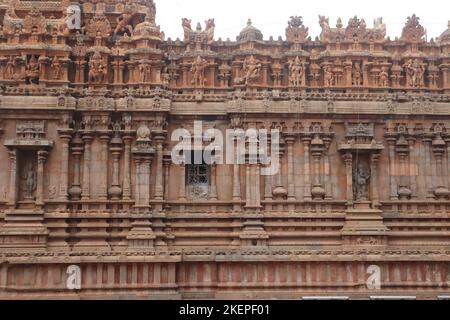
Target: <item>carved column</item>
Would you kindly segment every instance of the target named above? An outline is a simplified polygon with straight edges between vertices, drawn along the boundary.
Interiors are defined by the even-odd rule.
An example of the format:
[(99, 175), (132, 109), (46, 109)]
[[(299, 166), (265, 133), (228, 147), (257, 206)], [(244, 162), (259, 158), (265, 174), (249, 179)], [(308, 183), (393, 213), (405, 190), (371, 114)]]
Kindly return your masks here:
[(314, 200), (319, 200), (325, 198), (325, 190), (323, 187), (321, 180), (321, 160), (323, 153), (323, 149), (324, 145), (323, 140), (316, 136), (311, 143), (311, 151), (314, 161), (314, 184), (311, 192)]
[(349, 205), (353, 205), (354, 200), (353, 189), (353, 157), (352, 153), (348, 152), (343, 157), (346, 169), (346, 186), (347, 184), (346, 194), (347, 204)]
[(39, 152), (38, 150), (38, 163), (37, 172), (36, 193), (36, 204), (38, 208), (42, 208), (44, 205), (44, 171), (45, 163), (47, 159), (48, 155), (47, 151), (40, 150)]
[(236, 211), (240, 210), (241, 207), (240, 202), (242, 201), (241, 192), (240, 170), (238, 151), (239, 139), (241, 138), (237, 137), (236, 136), (236, 140), (233, 144), (233, 145), (235, 149), (235, 158), (233, 166), (233, 201), (238, 202), (240, 203), (234, 205), (234, 210)]
[(431, 151), (432, 140), (430, 136), (425, 136), (423, 140), (425, 145), (425, 171), (427, 190), (427, 198), (430, 199), (435, 199), (433, 182), (432, 176)]
[(409, 185), (410, 179), (408, 179), (409, 173), (407, 169), (407, 165), (406, 160), (409, 153), (409, 144), (402, 135), (396, 143), (396, 151), (399, 157), (400, 170), (399, 174), (400, 174), (398, 186), (398, 195), (400, 199), (404, 200), (408, 199), (411, 195), (411, 191)]
[(164, 155), (163, 144), (165, 140), (165, 132), (160, 132), (155, 135), (156, 149), (156, 164), (157, 168), (156, 172), (155, 189), (155, 200), (160, 201), (164, 200), (164, 192), (163, 177), (164, 173), (163, 168), (163, 159)]
[(437, 185), (434, 191), (435, 196), (439, 199), (447, 198), (450, 194), (450, 191), (446, 187), (444, 182), (444, 178), (443, 159), (445, 152), (446, 148), (446, 144), (439, 133), (436, 138), (432, 143), (433, 151), (436, 161), (436, 174), (437, 176), (436, 181)]
[(295, 137), (291, 135), (285, 138), (285, 140), (287, 144), (288, 166), (288, 199), (291, 200), (296, 200), (295, 189), (294, 167), (294, 153), (293, 146), (295, 142)]
[(73, 130), (69, 129), (62, 129), (58, 131), (62, 142), (61, 161), (60, 183), (59, 194), (59, 199), (63, 201), (67, 201), (69, 197), (68, 191), (69, 179), (69, 158), (70, 150), (69, 145), (72, 135)]
[(91, 197), (90, 192), (90, 182), (91, 160), (91, 149), (92, 145), (93, 137), (90, 133), (85, 133), (82, 138), (84, 142), (84, 157), (83, 172), (82, 195), (82, 199), (83, 201), (90, 200)]
[(111, 141), (111, 145), (110, 149), (112, 156), (113, 160), (113, 164), (112, 183), (111, 188), (109, 188), (109, 194), (112, 200), (119, 201), (122, 193), (122, 188), (120, 187), (120, 183), (119, 179), (120, 175), (120, 159), (122, 151), (122, 140), (117, 132), (116, 135)]
[(179, 201), (186, 201), (186, 165), (184, 161), (179, 165), (180, 169), (180, 173), (179, 192)]
[(124, 165), (123, 188), (123, 192), (122, 196), (123, 200), (131, 200), (131, 147), (133, 136), (130, 134), (126, 134), (123, 136), (124, 146)]
[(417, 178), (418, 174), (417, 169), (417, 159), (418, 159), (415, 148), (416, 143), (416, 139), (414, 137), (410, 136), (408, 139), (409, 147), (409, 167), (410, 183), (411, 195), (413, 198), (417, 198)]
[(213, 201), (217, 201), (218, 200), (217, 189), (217, 176), (216, 178), (217, 170), (217, 165), (214, 161), (211, 166), (211, 187), (209, 199)]
[(9, 201), (8, 205), (13, 209), (15, 208), (17, 202), (18, 190), (18, 150), (16, 149), (12, 149), (14, 150), (9, 150), (10, 168), (10, 184), (9, 197)]
[(388, 138), (387, 140), (389, 147), (389, 167), (390, 189), (390, 200), (394, 201), (399, 199), (398, 198), (398, 194), (396, 178), (396, 174), (395, 155), (395, 149), (396, 139), (394, 138)]
[(82, 192), (81, 183), (81, 157), (83, 153), (84, 148), (82, 139), (77, 134), (72, 142), (72, 154), (74, 158), (74, 180), (70, 189), (69, 192), (72, 200), (76, 201), (80, 200)]
[(164, 171), (164, 199), (165, 201), (169, 201), (169, 192), (170, 172), (170, 167), (172, 163), (172, 161), (171, 154), (169, 153), (167, 154), (165, 154), (163, 159)]
[(100, 191), (99, 192), (99, 199), (102, 200), (107, 200), (108, 198), (108, 166), (109, 168), (108, 155), (110, 137), (108, 133), (102, 133), (100, 137), (101, 147), (101, 164), (102, 164), (100, 168), (101, 175), (99, 187)]
[(136, 155), (134, 159), (135, 163), (135, 204), (137, 205), (141, 203), (140, 191), (141, 185), (141, 179), (142, 175), (141, 170), (141, 159), (137, 156)]
[(332, 171), (332, 167), (330, 159), (330, 147), (332, 139), (330, 138), (324, 138), (325, 147), (324, 164), (324, 168), (325, 190), (325, 199), (328, 200), (332, 200), (333, 198), (332, 181), (333, 172)]
[(310, 168), (310, 150), (311, 138), (307, 136), (306, 136), (301, 139), (303, 140), (302, 141), (304, 146), (304, 155), (303, 153), (304, 159), (304, 201), (310, 201), (312, 200), (311, 191)]
[(373, 207), (374, 209), (379, 207), (380, 205), (379, 189), (378, 174), (378, 167), (380, 158), (380, 154), (372, 154), (371, 157), (371, 181), (370, 179), (372, 194), (372, 201)]

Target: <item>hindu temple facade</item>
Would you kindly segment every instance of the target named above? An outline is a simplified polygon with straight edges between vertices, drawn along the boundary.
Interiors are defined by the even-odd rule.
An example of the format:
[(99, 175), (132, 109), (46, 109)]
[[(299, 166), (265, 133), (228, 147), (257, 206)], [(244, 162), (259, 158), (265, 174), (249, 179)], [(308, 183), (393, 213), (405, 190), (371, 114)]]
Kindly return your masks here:
[[(0, 13), (0, 298), (239, 298), (295, 298), (318, 296), (361, 298), (392, 295), (435, 299), (450, 295), (450, 26), (438, 39), (427, 40), (425, 29), (415, 15), (408, 18), (400, 38), (386, 38), (386, 27), (380, 18), (371, 27), (355, 16), (345, 26), (340, 19), (334, 28), (326, 17), (319, 17), (322, 33), (314, 40), (298, 15), (289, 19), (285, 37), (267, 40), (250, 20), (235, 41), (214, 38), (214, 19), (193, 27), (190, 19), (183, 19), (184, 39), (168, 40), (155, 21), (156, 7), (152, 0), (119, 0), (39, 1), (1, 0)], [(194, 136), (195, 122), (201, 121), (205, 130), (250, 129), (280, 131), (279, 169), (275, 175), (262, 175), (263, 165), (223, 163), (201, 164), (173, 163), (173, 132), (181, 128)], [(233, 148), (243, 141), (232, 141)]]

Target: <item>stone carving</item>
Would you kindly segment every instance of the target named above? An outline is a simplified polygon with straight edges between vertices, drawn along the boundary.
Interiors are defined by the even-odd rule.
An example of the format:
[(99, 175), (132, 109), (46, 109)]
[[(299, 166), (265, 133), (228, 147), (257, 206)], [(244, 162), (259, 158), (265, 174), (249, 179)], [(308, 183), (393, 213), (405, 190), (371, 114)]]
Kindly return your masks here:
[(45, 122), (41, 121), (22, 121), (17, 123), (16, 128), (16, 132), (18, 139), (25, 140), (38, 140), (44, 138), (45, 134)]
[(205, 70), (208, 65), (208, 61), (199, 56), (195, 59), (195, 60), (191, 65), (191, 69), (190, 69), (192, 76), (191, 85), (193, 85), (196, 87), (202, 87), (206, 85), (205, 74)]
[(140, 78), (140, 82), (142, 83), (146, 83), (151, 82), (151, 75), (152, 69), (151, 64), (147, 63), (140, 63), (138, 68), (139, 70)]
[(411, 87), (422, 87), (424, 86), (424, 82), (425, 66), (417, 59), (412, 60), (410, 58), (404, 66), (405, 72), (406, 73), (407, 85)]
[(289, 81), (291, 86), (298, 87), (303, 86), (305, 85), (304, 81), (305, 75), (305, 66), (304, 62), (302, 62), (298, 56), (297, 56), (293, 62), (292, 60), (289, 64)]
[(319, 14), (319, 20), (320, 26), (322, 29), (322, 31), (320, 37), (321, 41), (326, 42), (330, 40), (331, 33), (331, 29), (329, 23), (329, 18), (324, 17), (326, 16), (320, 16)]
[(358, 62), (357, 61), (354, 65), (352, 73), (352, 81), (354, 86), (361, 86), (362, 84), (362, 77), (363, 77), (362, 73), (361, 64)]
[(359, 162), (355, 171), (354, 175), (355, 199), (358, 201), (367, 201), (368, 199), (368, 188), (369, 180), (371, 176), (370, 171), (367, 167), (363, 162)]
[(57, 56), (55, 56), (52, 60), (51, 68), (52, 70), (52, 79), (56, 80), (60, 80), (62, 75), (62, 66), (61, 62)]
[(35, 8), (33, 8), (27, 15), (24, 20), (23, 23), (23, 28), (24, 33), (34, 35), (42, 35), (47, 33), (47, 22), (45, 18), (39, 10)]
[(28, 63), (26, 64), (24, 77), (27, 83), (32, 84), (37, 84), (39, 83), (40, 71), (40, 65), (38, 59), (39, 58), (34, 55), (32, 55), (28, 61)]
[(379, 82), (378, 82), (380, 87), (388, 87), (389, 85), (389, 78), (388, 67), (383, 66), (378, 76)]
[(184, 32), (184, 42), (194, 42), (211, 44), (214, 40), (215, 23), (215, 19), (210, 19), (205, 21), (205, 30), (203, 30), (201, 24), (198, 22), (195, 32), (192, 28), (192, 21), (186, 18), (182, 18), (182, 25)]
[(289, 23), (288, 21), (288, 26), (286, 30), (286, 37), (288, 42), (293, 43), (304, 43), (306, 40), (308, 36), (309, 28), (308, 28), (303, 25), (303, 21), (302, 17), (296, 16), (291, 16)]
[(12, 56), (10, 56), (6, 63), (6, 65), (4, 73), (4, 78), (9, 80), (13, 79), (15, 73), (15, 69), (16, 63), (15, 58)]
[(262, 65), (260, 60), (256, 59), (254, 56), (250, 56), (244, 61), (242, 70), (244, 75), (243, 77), (236, 79), (236, 84), (243, 84), (247, 85), (252, 84), (258, 81), (260, 77)]
[(33, 198), (33, 194), (36, 189), (37, 185), (37, 173), (33, 166), (32, 162), (28, 162), (28, 167), (25, 174), (25, 188), (26, 196), (27, 199), (31, 199)]
[(401, 39), (405, 41), (412, 42), (419, 42), (423, 41), (426, 34), (426, 30), (425, 29), (420, 23), (420, 18), (415, 15), (412, 16), (407, 18), (407, 21), (405, 27), (403, 28), (402, 35)]
[(86, 29), (88, 36), (92, 38), (97, 39), (96, 44), (98, 46), (102, 44), (98, 41), (98, 39), (105, 38), (109, 37), (112, 30), (111, 25), (104, 13), (98, 12), (97, 12), (94, 17), (90, 20), (89, 20), (87, 24)]
[(332, 66), (329, 64), (327, 64), (323, 66), (324, 78), (324, 86), (327, 87), (332, 87), (334, 82), (334, 75), (332, 70)]
[(107, 66), (103, 59), (101, 55), (97, 50), (92, 56), (92, 57), (89, 63), (89, 81), (92, 83), (102, 83), (106, 81), (107, 71)]
[(132, 10), (132, 8), (128, 5), (126, 5), (124, 11), (121, 15), (121, 16), (117, 18), (116, 23), (117, 21), (117, 25), (114, 31), (114, 35), (122, 34), (121, 35), (127, 33), (130, 37), (133, 33), (133, 25), (137, 24), (137, 23), (133, 21), (137, 18), (136, 14), (138, 13)]

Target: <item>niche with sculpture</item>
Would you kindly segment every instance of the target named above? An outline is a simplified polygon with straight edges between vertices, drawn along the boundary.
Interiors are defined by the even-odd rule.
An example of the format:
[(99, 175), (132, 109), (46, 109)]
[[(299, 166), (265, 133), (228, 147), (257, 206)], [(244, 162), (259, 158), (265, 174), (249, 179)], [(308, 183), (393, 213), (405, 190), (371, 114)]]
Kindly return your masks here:
[(371, 174), (370, 163), (367, 155), (359, 155), (354, 163), (353, 172), (353, 189), (354, 201), (358, 202), (362, 202), (369, 201), (370, 189), (370, 184)]
[(37, 177), (37, 155), (35, 151), (20, 151), (19, 160), (19, 197), (19, 201), (24, 202), (34, 202), (36, 199)]

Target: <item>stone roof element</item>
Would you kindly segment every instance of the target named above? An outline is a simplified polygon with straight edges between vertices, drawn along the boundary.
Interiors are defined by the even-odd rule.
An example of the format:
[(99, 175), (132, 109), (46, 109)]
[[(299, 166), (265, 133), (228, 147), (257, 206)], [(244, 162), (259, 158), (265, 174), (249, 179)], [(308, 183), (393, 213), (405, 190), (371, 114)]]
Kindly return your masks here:
[(248, 41), (262, 41), (263, 39), (263, 35), (261, 31), (252, 25), (252, 22), (250, 18), (247, 23), (247, 26), (242, 30), (240, 34), (237, 38), (237, 41), (247, 42)]
[(444, 32), (439, 38), (440, 42), (445, 43), (450, 43), (450, 19), (448, 22), (448, 29), (445, 31)]
[(367, 25), (364, 19), (360, 19), (356, 16), (350, 19), (346, 28), (343, 28), (342, 19), (338, 19), (335, 29), (330, 27), (329, 18), (323, 16), (319, 16), (319, 23), (322, 29), (322, 32), (320, 37), (322, 42), (334, 42), (338, 41), (341, 42), (348, 41), (352, 42), (356, 40), (360, 42), (384, 41), (386, 34), (386, 26), (383, 22), (382, 18), (379, 18), (374, 21), (374, 28), (367, 28)]
[(403, 40), (409, 42), (421, 42), (425, 41), (426, 30), (425, 29), (420, 23), (420, 18), (415, 15), (415, 14), (410, 17), (407, 18), (407, 21), (405, 27), (403, 28), (401, 40)]

